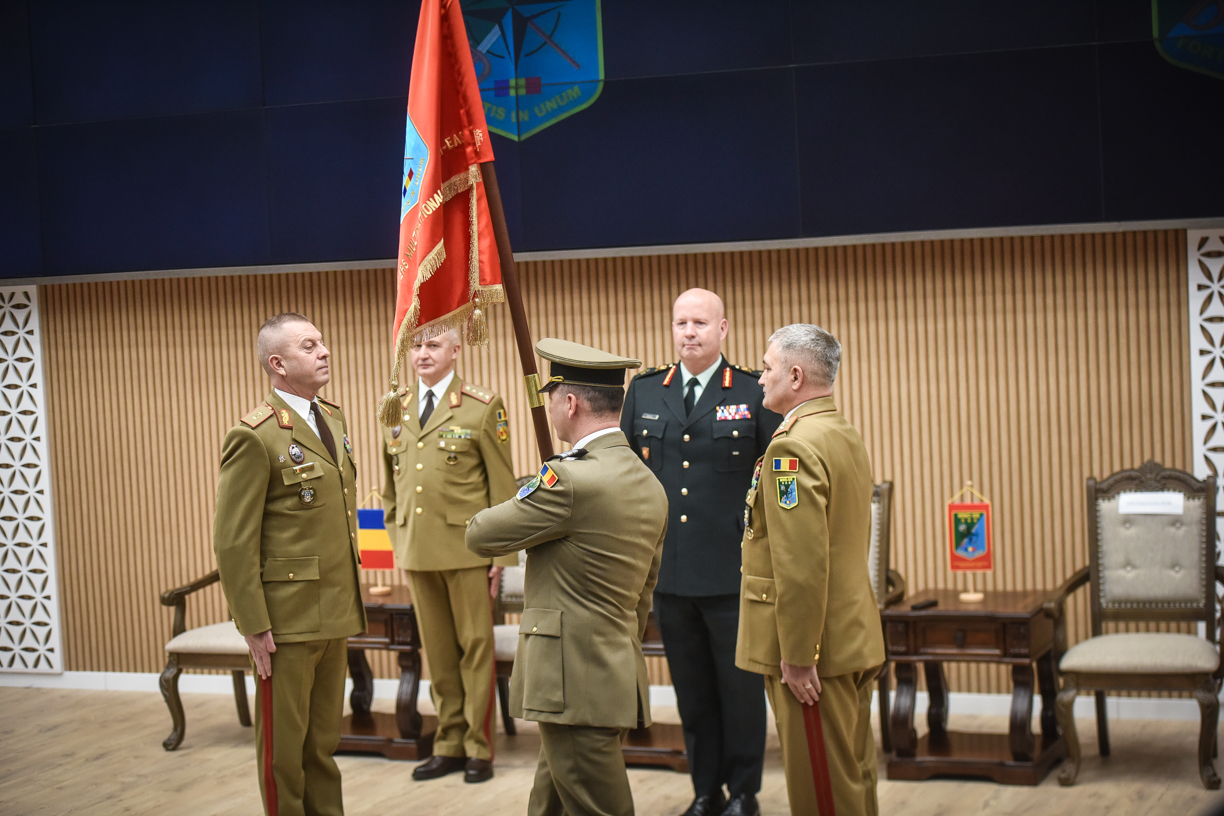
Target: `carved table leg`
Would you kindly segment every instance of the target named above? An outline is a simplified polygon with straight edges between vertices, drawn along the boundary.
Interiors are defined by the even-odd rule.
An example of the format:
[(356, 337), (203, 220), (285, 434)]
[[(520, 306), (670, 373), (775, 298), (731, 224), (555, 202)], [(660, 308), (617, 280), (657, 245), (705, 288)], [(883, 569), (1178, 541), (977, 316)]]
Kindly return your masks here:
[(421, 737), (422, 719), (417, 707), (417, 702), (421, 669), (421, 659), (419, 650), (412, 649), (399, 652), (398, 661), (401, 671), (396, 703), (396, 720), (401, 736), (406, 739), (415, 739)]
[(915, 757), (917, 745), (917, 734), (914, 725), (914, 708), (917, 680), (917, 666), (912, 663), (896, 663), (894, 668), (897, 684), (890, 721), (892, 743), (896, 756), (910, 758)]
[(1014, 665), (1012, 669), (1013, 695), (1010, 719), (1009, 742), (1014, 760), (1025, 762), (1033, 761), (1035, 742), (1031, 727), (1034, 673), (1032, 665), (1028, 663)]
[(350, 700), (352, 712), (355, 717), (364, 717), (370, 714), (373, 695), (373, 675), (363, 649), (355, 648), (348, 648), (348, 665), (353, 684)]
[(232, 674), (236, 705), (239, 719), (241, 725), (248, 727), (252, 725), (246, 691), (245, 680), (245, 672), (240, 670), (234, 670)]
[(884, 753), (891, 753), (892, 747), (890, 729), (890, 691), (891, 687), (890, 676), (890, 664), (886, 659), (878, 679), (878, 705), (879, 709), (881, 738), (881, 747)]
[(1212, 762), (1212, 753), (1218, 724), (1219, 704), (1216, 684), (1209, 675), (1194, 693), (1201, 709), (1201, 729), (1199, 743), (1199, 755), (1200, 775), (1203, 785), (1210, 790), (1219, 789), (1221, 782)]
[(928, 725), (932, 735), (942, 735), (946, 733), (948, 713), (948, 696), (947, 683), (941, 662), (933, 661), (924, 663), (924, 671), (929, 694)]
[(182, 671), (177, 655), (172, 653), (169, 658), (166, 667), (160, 676), (159, 684), (162, 695), (169, 709), (172, 719), (172, 730), (170, 734), (163, 742), (163, 748), (167, 751), (174, 751), (181, 743), (185, 733), (185, 717), (178, 689), (178, 680)]
[(1074, 719), (1073, 710), (1078, 691), (1073, 679), (1068, 678), (1063, 690), (1058, 693), (1055, 706), (1057, 722), (1067, 746), (1068, 758), (1060, 770), (1059, 785), (1068, 786), (1074, 783), (1078, 774), (1081, 752)]
[(1042, 656), (1037, 662), (1038, 683), (1042, 704), (1042, 711), (1040, 720), (1042, 734), (1046, 736), (1053, 736), (1057, 734), (1057, 720), (1055, 712), (1055, 701), (1058, 690), (1054, 667), (1053, 652), (1051, 651)]

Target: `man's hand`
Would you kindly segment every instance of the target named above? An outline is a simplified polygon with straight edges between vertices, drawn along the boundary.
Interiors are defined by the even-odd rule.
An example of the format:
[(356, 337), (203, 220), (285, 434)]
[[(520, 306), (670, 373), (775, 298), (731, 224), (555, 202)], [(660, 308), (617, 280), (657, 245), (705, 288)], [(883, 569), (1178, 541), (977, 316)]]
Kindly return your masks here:
[(502, 573), (504, 568), (499, 566), (491, 566), (488, 573), (490, 585), (489, 589), (490, 597), (495, 600), (499, 597), (500, 583)]
[(267, 630), (261, 633), (244, 636), (260, 678), (267, 678), (271, 676), (271, 663), (270, 654), (276, 651), (276, 646), (274, 642), (271, 630)]
[(802, 705), (813, 705), (818, 701), (821, 687), (816, 665), (808, 666), (797, 666), (781, 660), (782, 679)]

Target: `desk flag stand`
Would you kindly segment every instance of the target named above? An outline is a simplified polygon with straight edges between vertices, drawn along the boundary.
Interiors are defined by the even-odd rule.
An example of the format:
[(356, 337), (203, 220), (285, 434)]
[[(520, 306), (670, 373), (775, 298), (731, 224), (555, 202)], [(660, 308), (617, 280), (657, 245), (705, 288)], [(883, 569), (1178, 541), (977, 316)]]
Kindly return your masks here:
[[(966, 481), (965, 486), (947, 502), (947, 521), (949, 556), (949, 567), (952, 572), (989, 573), (993, 568), (993, 550), (991, 502), (974, 488), (971, 481)], [(961, 603), (981, 603), (984, 599), (984, 593), (976, 588), (977, 580), (971, 579), (972, 589), (958, 593)], [(957, 501), (968, 493), (979, 501)]]
[[(393, 546), (384, 521), (385, 516), (383, 508), (358, 508), (358, 548), (362, 570), (373, 571), (395, 569)], [(373, 596), (388, 595), (391, 591), (392, 587), (380, 583), (368, 587), (369, 594)], [(373, 490), (361, 504), (368, 504), (371, 499), (377, 499), (381, 505), (381, 497), (377, 490)], [(376, 582), (382, 576), (375, 576)]]

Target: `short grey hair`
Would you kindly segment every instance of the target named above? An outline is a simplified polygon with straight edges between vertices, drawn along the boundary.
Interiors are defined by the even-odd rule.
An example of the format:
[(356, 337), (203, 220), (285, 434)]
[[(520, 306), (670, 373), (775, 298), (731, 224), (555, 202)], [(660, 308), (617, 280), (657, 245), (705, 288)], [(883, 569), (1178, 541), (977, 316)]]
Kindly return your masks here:
[(312, 324), (308, 318), (298, 313), (285, 312), (268, 319), (261, 327), (257, 336), (257, 355), (260, 363), (266, 373), (270, 376), (274, 373), (269, 364), (269, 357), (275, 354), (280, 355), (284, 353), (284, 338), (282, 328), (289, 324), (301, 323)]
[(769, 339), (770, 344), (776, 344), (778, 358), (788, 366), (797, 365), (819, 386), (832, 388), (839, 369), (841, 356), (841, 344), (827, 331), (816, 325), (798, 323), (782, 327), (774, 332)]

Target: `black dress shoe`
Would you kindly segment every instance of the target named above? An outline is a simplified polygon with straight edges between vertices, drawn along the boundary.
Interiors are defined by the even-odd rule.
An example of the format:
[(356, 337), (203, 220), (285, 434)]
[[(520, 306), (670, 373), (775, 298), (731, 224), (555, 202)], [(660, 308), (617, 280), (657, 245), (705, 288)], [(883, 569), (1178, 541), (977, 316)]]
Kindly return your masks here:
[(722, 812), (722, 816), (760, 816), (761, 813), (758, 802), (753, 794), (742, 794), (732, 798)]
[(470, 758), (466, 760), (464, 775), (464, 781), (467, 783), (477, 783), (485, 781), (493, 777), (493, 767), (491, 761), (477, 758)]
[(720, 790), (717, 794), (698, 796), (681, 816), (719, 816), (724, 813), (725, 800)]
[(412, 775), (413, 779), (420, 781), (434, 779), (464, 769), (466, 761), (464, 757), (452, 757), (436, 755), (414, 769)]

